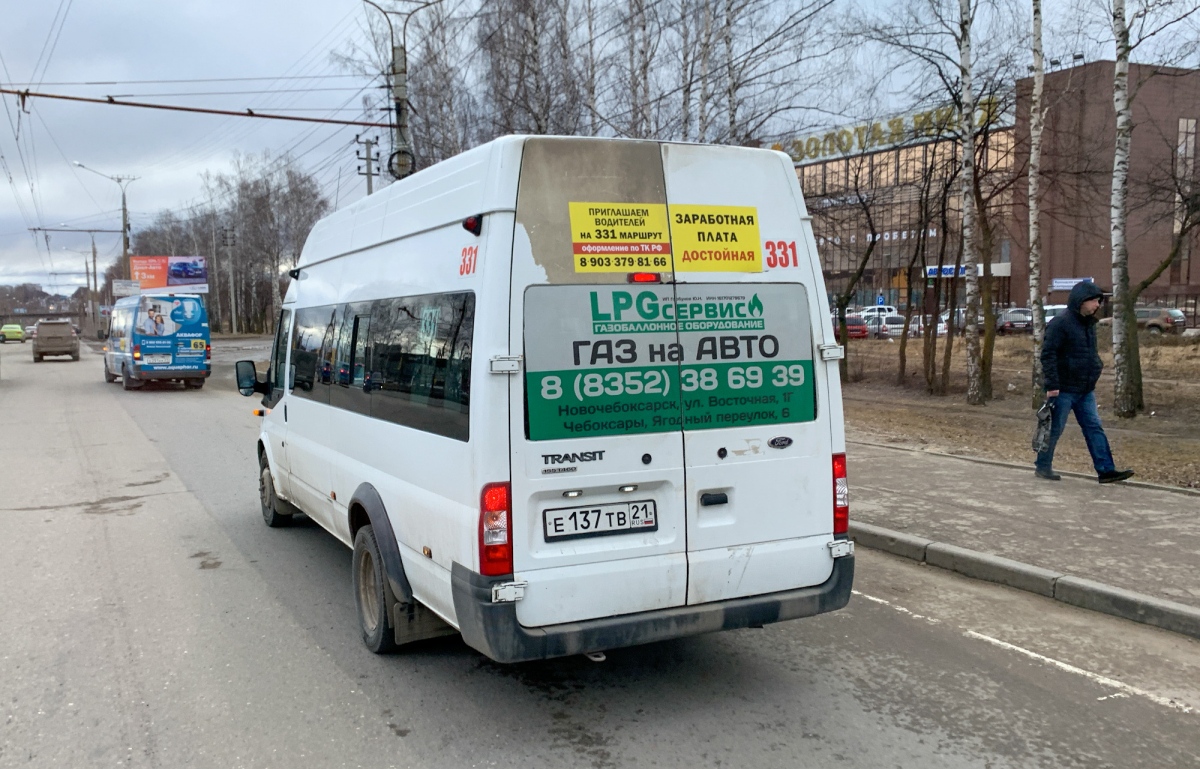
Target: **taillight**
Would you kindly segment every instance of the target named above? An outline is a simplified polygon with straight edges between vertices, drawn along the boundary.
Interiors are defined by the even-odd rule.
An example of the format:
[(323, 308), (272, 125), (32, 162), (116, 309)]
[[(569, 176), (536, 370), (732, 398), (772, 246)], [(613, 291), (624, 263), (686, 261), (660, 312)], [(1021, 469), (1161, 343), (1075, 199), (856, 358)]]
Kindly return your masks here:
[(205, 357), (206, 361), (211, 361), (211, 344), (206, 343), (205, 352)]
[(510, 501), (511, 489), (509, 482), (485, 484), (481, 494), (480, 535), (480, 574), (487, 576), (498, 576), (513, 573), (513, 554), (512, 550)]
[(846, 455), (842, 454), (834, 454), (832, 458), (833, 470), (833, 485), (834, 497), (833, 520), (833, 534), (846, 534), (848, 530), (849, 514), (848, 485), (846, 469)]
[(647, 273), (640, 272), (636, 273), (631, 273), (627, 274), (627, 283), (661, 283), (661, 275), (658, 273)]
[(141, 360), (142, 356), (141, 354), (140, 345), (134, 345), (133, 349), (132, 356), (135, 361)]

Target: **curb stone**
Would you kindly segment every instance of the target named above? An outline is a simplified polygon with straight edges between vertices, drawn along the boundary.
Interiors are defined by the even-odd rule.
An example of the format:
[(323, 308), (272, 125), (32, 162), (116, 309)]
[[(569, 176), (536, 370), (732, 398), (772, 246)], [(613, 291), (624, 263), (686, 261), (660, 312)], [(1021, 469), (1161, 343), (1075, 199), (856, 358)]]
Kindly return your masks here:
[(1200, 609), (990, 554), (935, 541), (869, 524), (850, 522), (851, 539), (863, 546), (949, 570), (973, 578), (996, 583), (1044, 596), (1074, 606), (1152, 626), (1200, 639)]
[[(870, 447), (923, 454), (936, 457), (955, 459), (975, 463), (1028, 471), (1032, 474), (1033, 466), (1005, 461), (934, 451), (906, 446), (847, 439), (846, 443)], [(1176, 493), (1191, 496), (1200, 496), (1200, 489), (1164, 485), (1140, 481), (1128, 480), (1120, 483), (1126, 486)], [(1063, 476), (1096, 481), (1096, 475), (1063, 470), (1054, 470)]]

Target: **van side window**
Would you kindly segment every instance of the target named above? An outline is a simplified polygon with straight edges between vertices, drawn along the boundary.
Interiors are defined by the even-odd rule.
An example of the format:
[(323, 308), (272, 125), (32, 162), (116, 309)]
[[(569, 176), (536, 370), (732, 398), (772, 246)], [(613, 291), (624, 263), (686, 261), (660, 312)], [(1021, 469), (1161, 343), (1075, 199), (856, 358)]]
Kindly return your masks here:
[(301, 309), (296, 312), (292, 335), (292, 362), (295, 372), (293, 393), (298, 397), (320, 400), (327, 400), (327, 391), (314, 392), (318, 377), (318, 370), (322, 346), (332, 311), (331, 307)]
[(471, 291), (391, 299), (377, 302), (372, 320), (374, 353), (370, 366), (372, 381), (372, 416), (399, 424), (463, 441), (468, 441), (471, 361), (475, 297)]
[(313, 399), (328, 404), (330, 386), (336, 382), (337, 371), (336, 348), (342, 323), (343, 311), (343, 305), (320, 308), (320, 317), (325, 323), (319, 359), (319, 366)]
[(334, 352), (335, 362), (332, 373), (333, 379), (337, 386), (330, 388), (329, 403), (334, 406), (365, 415), (370, 416), (370, 402), (367, 363), (372, 302), (357, 302), (340, 307), (342, 319)]
[(271, 369), (271, 376), (272, 388), (279, 393), (271, 396), (277, 400), (281, 395), (287, 383), (286, 368), (287, 352), (288, 348), (287, 341), (287, 336), (292, 310), (283, 308), (280, 313), (273, 349)]

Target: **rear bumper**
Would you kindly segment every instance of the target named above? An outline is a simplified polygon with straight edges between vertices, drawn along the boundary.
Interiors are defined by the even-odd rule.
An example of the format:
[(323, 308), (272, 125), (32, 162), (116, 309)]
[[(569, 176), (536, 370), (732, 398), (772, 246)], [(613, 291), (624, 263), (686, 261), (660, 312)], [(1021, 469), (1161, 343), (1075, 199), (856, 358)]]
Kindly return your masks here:
[(203, 370), (144, 370), (135, 365), (133, 372), (133, 378), (141, 381), (163, 380), (208, 379), (211, 375), (211, 369)]
[(452, 564), (452, 586), (455, 609), (460, 631), (467, 644), (498, 662), (509, 663), (558, 657), (637, 645), (697, 634), (763, 625), (834, 611), (848, 605), (855, 571), (853, 555), (835, 559), (831, 576), (821, 585), (769, 594), (599, 619), (533, 628), (527, 628), (518, 623), (515, 603), (491, 603), (491, 585), (512, 581), (512, 577), (485, 577), (457, 563)]

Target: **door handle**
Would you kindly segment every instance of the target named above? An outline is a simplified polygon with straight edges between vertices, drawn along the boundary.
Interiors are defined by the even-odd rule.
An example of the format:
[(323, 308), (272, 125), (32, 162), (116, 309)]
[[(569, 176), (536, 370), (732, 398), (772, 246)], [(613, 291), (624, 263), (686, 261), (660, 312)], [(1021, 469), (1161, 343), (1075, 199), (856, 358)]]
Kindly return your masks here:
[(718, 493), (703, 493), (700, 497), (700, 504), (703, 506), (710, 506), (728, 504), (728, 498), (727, 494), (723, 492)]

